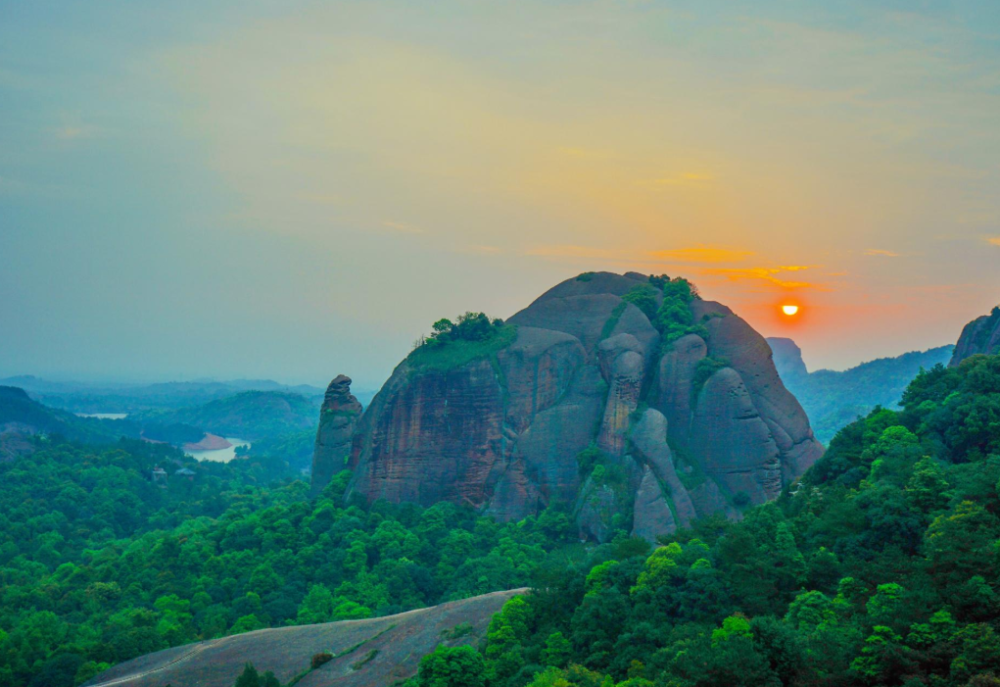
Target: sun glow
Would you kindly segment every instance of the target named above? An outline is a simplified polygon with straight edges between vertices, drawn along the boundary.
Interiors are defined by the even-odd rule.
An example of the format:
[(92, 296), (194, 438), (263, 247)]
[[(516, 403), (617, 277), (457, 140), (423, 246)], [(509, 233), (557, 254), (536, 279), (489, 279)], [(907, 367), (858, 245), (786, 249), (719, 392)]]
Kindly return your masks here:
[(798, 313), (799, 309), (798, 305), (789, 304), (781, 305), (781, 310), (785, 315), (790, 317), (794, 316)]

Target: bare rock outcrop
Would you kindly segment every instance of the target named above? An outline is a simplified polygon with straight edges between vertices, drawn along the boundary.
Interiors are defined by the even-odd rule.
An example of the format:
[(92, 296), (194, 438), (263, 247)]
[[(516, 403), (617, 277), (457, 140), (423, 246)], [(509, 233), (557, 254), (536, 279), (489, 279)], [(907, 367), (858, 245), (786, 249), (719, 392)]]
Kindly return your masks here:
[(362, 405), (350, 392), (351, 378), (341, 374), (332, 380), (328, 386), (321, 409), (320, 420), (315, 445), (312, 472), (312, 490), (317, 493), (328, 484), (333, 475), (345, 467), (350, 454), (355, 427), (362, 412)]
[(948, 366), (955, 367), (964, 360), (974, 355), (981, 354), (991, 355), (1000, 354), (1000, 306), (994, 308), (989, 315), (982, 316), (970, 322), (964, 327)]
[(808, 377), (808, 369), (803, 359), (801, 349), (793, 339), (781, 337), (768, 337), (766, 340), (772, 350), (774, 363), (781, 379), (786, 383), (803, 380)]
[[(696, 298), (689, 304), (690, 332), (666, 342), (649, 315), (664, 302), (663, 280), (636, 274), (588, 273), (557, 285), (505, 323), (502, 344), (483, 343), (479, 354), (449, 353), (446, 345), (428, 353), (419, 349), (401, 363), (355, 425), (350, 448), (351, 492), (370, 500), (410, 501), (426, 505), (445, 500), (467, 505), (506, 520), (522, 518), (558, 504), (572, 509), (582, 537), (603, 541), (620, 529), (651, 540), (717, 511), (737, 518), (741, 507), (773, 498), (823, 453), (802, 410), (778, 378), (767, 341), (725, 306)], [(345, 422), (322, 445), (323, 454), (346, 456)]]
[[(265, 629), (174, 647), (128, 660), (105, 671), (86, 683), (87, 687), (163, 687), (232, 687), (250, 659), (261, 671), (272, 671), (283, 685), (293, 683), (307, 687), (382, 687), (407, 680), (417, 673), (421, 658), (439, 646), (473, 646), (485, 637), (491, 618), (512, 597), (528, 593), (524, 588), (497, 592), (394, 615), (377, 618)], [(332, 659), (313, 668), (312, 658), (321, 653), (332, 655)]]

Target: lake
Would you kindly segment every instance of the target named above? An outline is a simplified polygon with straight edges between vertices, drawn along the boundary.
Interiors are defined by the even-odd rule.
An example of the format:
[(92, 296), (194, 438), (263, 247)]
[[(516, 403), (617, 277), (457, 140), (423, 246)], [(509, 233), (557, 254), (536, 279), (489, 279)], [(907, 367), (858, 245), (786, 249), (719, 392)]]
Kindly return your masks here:
[(207, 460), (217, 462), (228, 462), (236, 457), (235, 451), (237, 447), (250, 447), (250, 442), (238, 438), (224, 437), (232, 446), (224, 449), (208, 450), (191, 450), (185, 451), (185, 453), (199, 460)]
[(103, 419), (116, 420), (126, 419), (128, 413), (74, 413), (79, 417)]

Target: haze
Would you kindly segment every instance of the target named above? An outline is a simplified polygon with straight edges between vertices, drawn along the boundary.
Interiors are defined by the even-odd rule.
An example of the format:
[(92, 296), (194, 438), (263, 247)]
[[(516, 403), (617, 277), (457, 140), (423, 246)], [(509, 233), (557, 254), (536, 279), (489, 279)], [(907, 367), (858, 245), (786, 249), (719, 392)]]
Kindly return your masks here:
[[(473, 309), (506, 318), (559, 280), (586, 270), (641, 271), (687, 276), (710, 298), (729, 304), (763, 334), (794, 337), (811, 367), (842, 368), (872, 358), (955, 341), (963, 324), (1000, 302), (1000, 3), (976, 2), (711, 3), (692, 2), (494, 3), (424, 3), (177, 2), (5, 3), (0, 12), (0, 374), (145, 379), (263, 377), (320, 383), (343, 371), (361, 388), (376, 387), (434, 320)], [(778, 306), (790, 297), (803, 308), (795, 322), (778, 318)]]

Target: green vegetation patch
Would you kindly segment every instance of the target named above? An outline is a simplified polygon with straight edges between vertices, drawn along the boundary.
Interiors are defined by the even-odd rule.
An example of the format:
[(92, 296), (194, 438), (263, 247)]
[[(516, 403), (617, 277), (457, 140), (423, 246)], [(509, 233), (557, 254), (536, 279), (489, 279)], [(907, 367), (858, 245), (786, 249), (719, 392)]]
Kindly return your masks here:
[(668, 438), (668, 442), (678, 477), (685, 489), (690, 492), (696, 489), (708, 479), (708, 477), (696, 462), (684, 448)]
[(722, 356), (707, 356), (699, 360), (696, 366), (692, 381), (691, 392), (691, 397), (692, 403), (695, 401), (706, 383), (716, 372), (730, 366), (730, 361), (726, 358)]
[(658, 308), (657, 295), (657, 288), (650, 284), (640, 284), (630, 289), (622, 298), (622, 300), (635, 306), (642, 312), (652, 321), (656, 316)]
[(488, 358), (492, 360), (499, 351), (513, 343), (517, 334), (517, 326), (505, 324), (499, 319), (490, 320), (483, 313), (465, 313), (455, 324), (445, 318), (435, 323), (432, 335), (419, 341), (417, 346), (408, 356), (407, 361), (413, 369), (451, 370), (462, 366), (474, 360)]
[(622, 315), (628, 306), (628, 302), (622, 301), (612, 310), (611, 314), (604, 324), (600, 336), (601, 340), (608, 338), (612, 333), (617, 325)]

